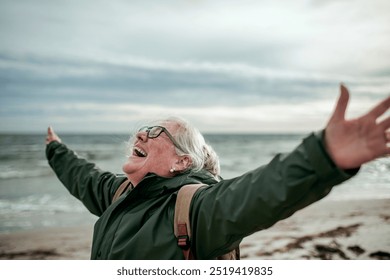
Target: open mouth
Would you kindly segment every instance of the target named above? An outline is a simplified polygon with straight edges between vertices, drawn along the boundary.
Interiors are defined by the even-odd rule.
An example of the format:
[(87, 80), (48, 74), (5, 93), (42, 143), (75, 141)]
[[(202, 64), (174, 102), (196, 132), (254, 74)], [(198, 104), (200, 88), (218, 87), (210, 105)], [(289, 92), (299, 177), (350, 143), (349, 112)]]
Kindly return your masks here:
[(143, 150), (138, 147), (134, 147), (133, 152), (133, 154), (139, 157), (146, 157), (147, 155), (147, 153)]

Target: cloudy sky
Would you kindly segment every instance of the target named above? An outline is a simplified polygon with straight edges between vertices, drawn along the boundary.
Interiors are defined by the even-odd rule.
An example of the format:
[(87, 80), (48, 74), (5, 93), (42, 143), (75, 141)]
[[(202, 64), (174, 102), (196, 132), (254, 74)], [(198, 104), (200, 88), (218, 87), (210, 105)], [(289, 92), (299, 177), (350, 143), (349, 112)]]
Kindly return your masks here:
[(186, 117), (204, 132), (306, 132), (323, 128), (336, 102), (340, 81), (348, 86), (352, 95), (347, 117), (353, 117), (368, 110), (377, 102), (390, 94), (390, 0), (305, 0), (283, 1), (261, 0), (240, 1), (224, 0), (168, 0), (164, 1), (126, 0), (62, 0), (0, 0), (0, 132), (44, 132), (49, 123), (58, 132), (125, 132), (149, 120), (171, 115)]

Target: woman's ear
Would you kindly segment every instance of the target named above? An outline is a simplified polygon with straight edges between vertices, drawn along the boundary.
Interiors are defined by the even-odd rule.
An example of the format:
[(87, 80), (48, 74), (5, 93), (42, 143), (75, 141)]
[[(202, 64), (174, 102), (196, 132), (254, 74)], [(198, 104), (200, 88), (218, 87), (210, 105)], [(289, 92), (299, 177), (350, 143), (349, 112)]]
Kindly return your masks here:
[(175, 170), (175, 171), (180, 172), (184, 171), (190, 167), (192, 163), (192, 162), (191, 158), (187, 155), (182, 155), (184, 156), (178, 156), (178, 160), (176, 162), (174, 166)]

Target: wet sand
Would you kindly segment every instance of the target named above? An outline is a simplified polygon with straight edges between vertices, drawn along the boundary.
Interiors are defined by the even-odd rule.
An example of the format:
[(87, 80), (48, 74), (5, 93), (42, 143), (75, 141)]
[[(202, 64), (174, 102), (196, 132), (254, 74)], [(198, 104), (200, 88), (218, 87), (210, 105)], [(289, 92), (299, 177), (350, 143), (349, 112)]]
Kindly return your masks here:
[(260, 231), (246, 238), (241, 245), (242, 259), (291, 259), (295, 260), (310, 259), (361, 259), (365, 260), (382, 259), (390, 259), (390, 200), (331, 201), (325, 199), (310, 206), (296, 213), (291, 217), (278, 223), (268, 230)]
[[(269, 229), (258, 232), (244, 239), (241, 245), (241, 253), (242, 259), (277, 259), (281, 260), (292, 259), (296, 260), (309, 259), (362, 259), (366, 260), (385, 259), (390, 259), (390, 200), (335, 201), (324, 199), (296, 213), (291, 217), (278, 223)], [(0, 234), (0, 259), (32, 259), (57, 259), (80, 260), (89, 259), (92, 239), (92, 226), (81, 226), (83, 227), (47, 228), (41, 230), (6, 233)]]

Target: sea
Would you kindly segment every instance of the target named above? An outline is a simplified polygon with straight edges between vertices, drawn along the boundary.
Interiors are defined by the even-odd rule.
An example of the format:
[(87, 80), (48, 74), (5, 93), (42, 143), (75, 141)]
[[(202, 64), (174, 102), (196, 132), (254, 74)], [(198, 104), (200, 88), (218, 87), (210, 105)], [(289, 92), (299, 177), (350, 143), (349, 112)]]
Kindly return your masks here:
[[(73, 197), (69, 193), (57, 178), (49, 166), (45, 154), (45, 135), (2, 134), (0, 138), (0, 233), (7, 232), (26, 231), (40, 229), (47, 227), (69, 227), (87, 225), (93, 225), (97, 218), (86, 210), (82, 203)], [(293, 134), (258, 134), (254, 135), (230, 134), (205, 134), (206, 141), (213, 146), (220, 158), (222, 177), (226, 179), (235, 177), (267, 163), (278, 153), (287, 153), (293, 150), (301, 142), (305, 135)], [(81, 156), (98, 165), (101, 169), (121, 174), (121, 168), (126, 159), (129, 135), (87, 134), (89, 135), (67, 134), (61, 136), (62, 142), (75, 151)], [(346, 201), (353, 200), (390, 198), (390, 157), (375, 160), (364, 165), (356, 176), (336, 187), (332, 191), (325, 199)]]

